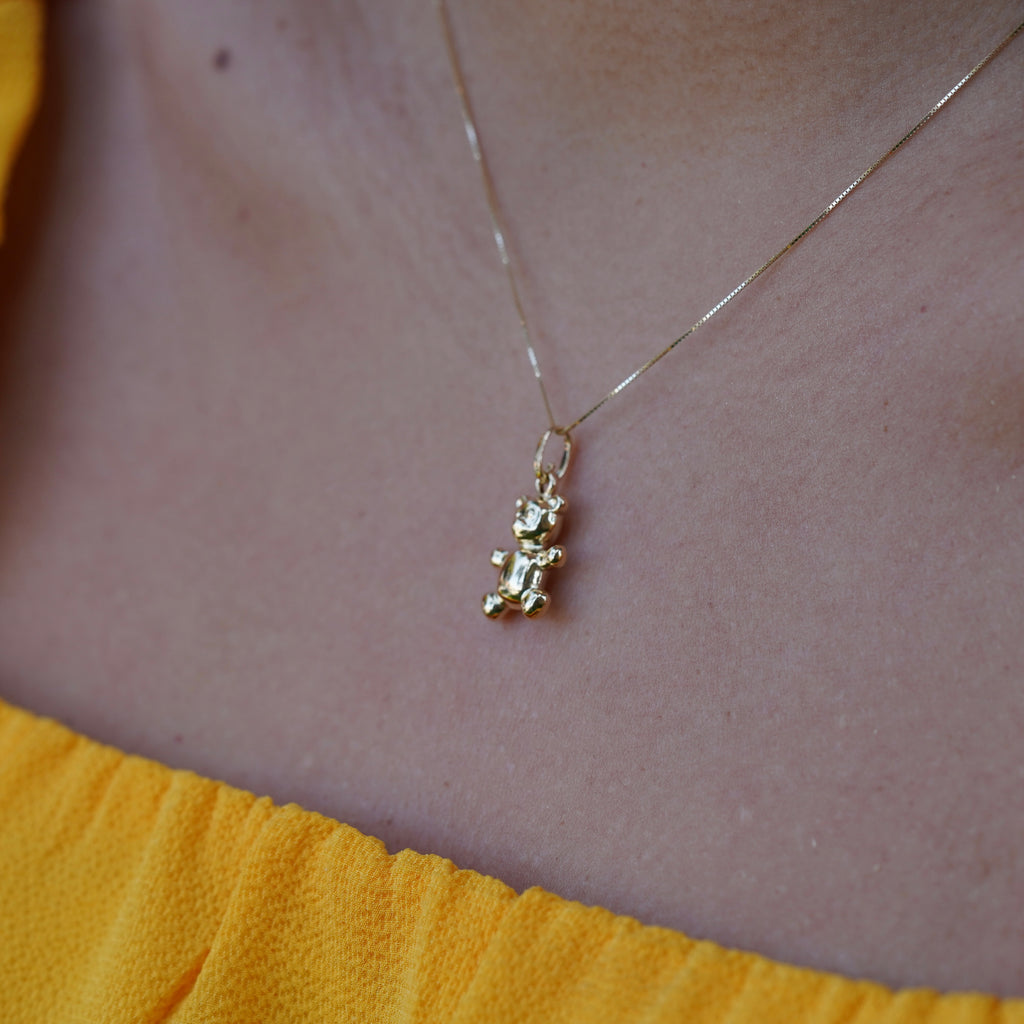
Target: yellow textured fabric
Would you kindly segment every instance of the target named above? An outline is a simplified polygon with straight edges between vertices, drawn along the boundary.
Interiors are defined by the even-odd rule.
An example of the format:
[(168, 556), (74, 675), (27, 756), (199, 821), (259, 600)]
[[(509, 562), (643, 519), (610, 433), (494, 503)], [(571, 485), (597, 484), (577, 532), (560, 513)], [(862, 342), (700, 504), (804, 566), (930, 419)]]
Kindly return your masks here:
[(545, 1023), (618, 1021), (754, 1024), (911, 1024), (1024, 1024), (1024, 1002), (922, 991), (892, 992), (883, 987), (780, 964), (569, 902), (535, 888), (519, 896), (499, 881), (456, 868), (446, 860), (407, 851), (389, 856), (381, 843), (339, 823), (105, 747), (56, 724), (0, 703), (0, 1019), (6, 1024), (150, 1022), (360, 1022)]
[[(39, 63), (42, 28), (42, 8), (40, 0), (0, 0), (0, 198), (4, 195), (11, 168), (23, 138), (38, 97), (40, 77)], [(0, 241), (4, 231), (3, 206), (0, 202)]]

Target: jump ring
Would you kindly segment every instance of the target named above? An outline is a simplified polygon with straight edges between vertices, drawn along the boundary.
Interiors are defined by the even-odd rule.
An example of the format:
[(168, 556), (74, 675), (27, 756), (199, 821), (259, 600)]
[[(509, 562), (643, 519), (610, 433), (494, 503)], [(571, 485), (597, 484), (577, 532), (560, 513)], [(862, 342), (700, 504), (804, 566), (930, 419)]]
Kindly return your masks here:
[[(552, 476), (556, 479), (561, 479), (567, 471), (572, 451), (572, 437), (564, 427), (551, 427), (544, 432), (538, 444), (534, 458), (533, 465), (535, 474), (539, 479), (543, 476)], [(557, 436), (562, 440), (562, 449), (561, 456), (556, 467), (554, 463), (544, 464), (544, 458), (545, 450), (553, 434)]]

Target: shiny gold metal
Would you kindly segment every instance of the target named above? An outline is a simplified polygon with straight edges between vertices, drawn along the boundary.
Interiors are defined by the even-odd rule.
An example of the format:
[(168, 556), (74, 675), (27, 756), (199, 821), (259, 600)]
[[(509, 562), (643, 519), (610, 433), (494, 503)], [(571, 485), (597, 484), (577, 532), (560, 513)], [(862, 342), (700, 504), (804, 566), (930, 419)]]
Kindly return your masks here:
[[(561, 479), (567, 471), (572, 452), (572, 441), (571, 436), (565, 428), (557, 427), (550, 427), (542, 436), (536, 450), (533, 463), (535, 476), (539, 480), (552, 475), (557, 481)], [(543, 462), (547, 447), (553, 436), (560, 437), (562, 448), (557, 467), (551, 463)]]
[[(912, 138), (965, 86), (1024, 30), (1022, 22), (985, 56), (928, 111), (918, 122), (846, 187), (801, 231), (706, 312), (682, 334), (628, 375), (592, 406), (562, 429), (568, 434), (633, 383), (713, 317), (748, 286), (793, 249), (817, 227), (859, 186)], [(506, 271), (532, 369), (540, 389), (550, 427), (555, 430), (555, 420), (523, 307), (507, 243), (507, 236), (493, 181), (464, 81), (445, 0), (436, 0), (455, 88), (460, 101), (465, 130), (473, 157), (479, 169), (490, 214), (495, 242), (501, 262)]]
[(505, 228), (489, 166), (483, 151), (459, 61), (445, 0), (437, 0), (437, 9), (442, 28), (450, 66), (461, 107), (465, 132), (473, 158), (478, 167), (490, 215), (493, 236), (500, 260), (505, 270), (531, 367), (539, 388), (550, 427), (555, 428), (555, 420), (523, 307), (510, 253), (506, 241), (508, 233)]
[[(483, 597), (483, 610), (488, 617), (497, 618), (516, 604), (530, 619), (544, 613), (550, 597), (540, 588), (545, 570), (562, 565), (565, 551), (559, 546), (545, 547), (556, 535), (566, 500), (554, 493), (568, 466), (572, 445), (571, 432), (639, 378), (708, 321), (819, 226), (862, 183), (919, 132), (971, 80), (1023, 31), (1024, 22), (1016, 27), (935, 104), (909, 131), (851, 182), (806, 227), (744, 279), (697, 320), (686, 331), (636, 369), (566, 427), (557, 426), (522, 303), (495, 188), (465, 84), (445, 0), (435, 0), (456, 91), (459, 98), (466, 135), (482, 181), (496, 247), (507, 277), (533, 373), (540, 390), (549, 425), (540, 442), (533, 462), (539, 498), (519, 497), (513, 530), (520, 547), (513, 551), (494, 550), (490, 561), (500, 568), (497, 590)], [(546, 446), (556, 436), (562, 439), (563, 452), (557, 465), (544, 462)]]
[(631, 373), (602, 398), (565, 428), (571, 431), (627, 387), (702, 326), (750, 284), (793, 249), (829, 216), (850, 194), (922, 129), (948, 102), (983, 69), (1018, 35), (1024, 30), (1024, 23), (1021, 23), (980, 61), (952, 88), (907, 132), (889, 149), (870, 165), (826, 206), (811, 223), (726, 295), (680, 336)]
[[(527, 618), (537, 618), (547, 610), (550, 595), (542, 589), (545, 572), (551, 568), (559, 568), (564, 564), (565, 549), (552, 543), (558, 535), (567, 505), (566, 499), (556, 493), (556, 487), (567, 471), (572, 451), (572, 442), (568, 433), (561, 428), (551, 427), (543, 434), (537, 447), (533, 462), (537, 498), (522, 494), (516, 501), (516, 514), (511, 528), (519, 547), (512, 550), (495, 549), (491, 555), (491, 564), (499, 568), (497, 590), (485, 595), (482, 601), (483, 614), (494, 620), (517, 605)], [(562, 451), (557, 463), (544, 462), (547, 446), (554, 434), (562, 440)]]

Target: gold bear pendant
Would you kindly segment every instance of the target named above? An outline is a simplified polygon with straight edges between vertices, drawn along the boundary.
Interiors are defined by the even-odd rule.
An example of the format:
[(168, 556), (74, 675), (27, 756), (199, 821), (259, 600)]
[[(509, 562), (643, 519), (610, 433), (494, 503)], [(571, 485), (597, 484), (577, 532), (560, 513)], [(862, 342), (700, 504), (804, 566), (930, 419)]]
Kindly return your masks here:
[[(497, 589), (485, 595), (482, 602), (484, 614), (494, 620), (516, 605), (528, 619), (538, 617), (546, 611), (551, 596), (542, 588), (545, 571), (564, 565), (565, 549), (552, 543), (560, 530), (563, 514), (567, 506), (566, 499), (556, 493), (556, 488), (568, 468), (572, 447), (570, 436), (560, 428), (551, 428), (544, 433), (538, 445), (534, 460), (537, 497), (522, 495), (516, 500), (516, 515), (511, 529), (519, 547), (512, 550), (495, 549), (491, 555), (491, 563), (499, 569)], [(562, 454), (557, 465), (544, 463), (544, 452), (553, 434), (562, 440)]]

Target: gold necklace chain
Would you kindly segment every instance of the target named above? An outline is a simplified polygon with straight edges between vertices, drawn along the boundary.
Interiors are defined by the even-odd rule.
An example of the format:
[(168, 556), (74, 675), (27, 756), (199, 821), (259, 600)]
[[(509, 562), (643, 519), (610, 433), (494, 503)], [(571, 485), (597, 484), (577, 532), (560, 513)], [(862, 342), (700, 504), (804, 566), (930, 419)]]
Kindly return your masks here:
[[(530, 363), (542, 397), (549, 424), (536, 449), (533, 464), (537, 496), (524, 495), (517, 498), (513, 532), (518, 548), (492, 551), (491, 563), (500, 569), (497, 588), (483, 597), (483, 612), (492, 619), (517, 606), (528, 619), (546, 612), (550, 596), (541, 588), (546, 570), (564, 565), (565, 549), (552, 543), (561, 525), (567, 501), (555, 491), (568, 468), (573, 446), (572, 431), (639, 378), (707, 322), (818, 227), (854, 191), (913, 137), (1023, 31), (1024, 23), (1018, 25), (943, 96), (910, 130), (843, 189), (809, 224), (692, 324), (686, 331), (628, 375), (585, 412), (565, 426), (557, 426), (525, 313), (506, 239), (507, 235), (488, 162), (485, 156), (459, 60), (446, 0), (435, 0), (455, 86), (459, 98), (466, 135), (480, 173), (499, 257), (507, 276)], [(553, 436), (559, 438), (563, 449), (555, 463), (546, 462), (546, 449)]]
[(483, 150), (457, 53), (446, 0), (436, 0), (456, 90), (460, 100), (465, 129), (473, 157), (479, 168), (490, 213), (494, 236), (500, 259), (506, 271), (532, 369), (539, 386), (551, 429), (558, 433), (569, 433), (633, 383), (714, 316), (773, 265), (792, 250), (817, 227), (858, 187), (911, 139), (966, 85), (1024, 30), (1024, 23), (1020, 24), (966, 74), (907, 132), (889, 149), (871, 164), (845, 188), (801, 231), (706, 312), (683, 333), (655, 355), (633, 371), (579, 417), (562, 428), (556, 425), (522, 304), (512, 264), (505, 239), (506, 235), (489, 166)]

